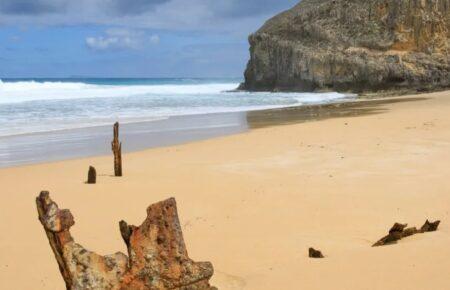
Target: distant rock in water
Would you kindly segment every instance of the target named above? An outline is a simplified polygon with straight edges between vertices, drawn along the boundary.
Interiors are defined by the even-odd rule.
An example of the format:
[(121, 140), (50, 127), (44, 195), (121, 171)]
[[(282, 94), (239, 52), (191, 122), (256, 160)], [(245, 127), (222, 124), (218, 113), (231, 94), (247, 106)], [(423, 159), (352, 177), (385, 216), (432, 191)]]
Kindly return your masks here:
[(263, 90), (276, 91), (306, 91), (325, 90), (359, 92), (369, 92), (404, 89), (418, 91), (450, 88), (450, 0), (303, 0), (293, 8), (272, 18), (258, 31), (249, 37), (251, 58), (245, 73), (245, 81), (240, 88), (255, 91)]

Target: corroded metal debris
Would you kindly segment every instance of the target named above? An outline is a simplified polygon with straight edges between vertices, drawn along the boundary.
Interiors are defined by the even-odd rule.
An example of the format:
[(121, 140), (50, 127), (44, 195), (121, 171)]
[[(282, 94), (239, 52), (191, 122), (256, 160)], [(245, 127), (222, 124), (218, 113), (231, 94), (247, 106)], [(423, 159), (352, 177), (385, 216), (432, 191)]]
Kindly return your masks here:
[(209, 280), (213, 274), (213, 265), (208, 262), (194, 262), (188, 256), (178, 218), (176, 202), (173, 198), (151, 205), (147, 210), (147, 217), (140, 227), (130, 226), (124, 221), (120, 221), (120, 231), (128, 249), (128, 256), (119, 252), (113, 255), (101, 256), (85, 249), (80, 245), (75, 243), (69, 231), (74, 224), (74, 218), (68, 209), (60, 210), (55, 202), (49, 197), (49, 192), (43, 191), (36, 200), (40, 221), (44, 228), (57, 261), (68, 290), (94, 289), (123, 290), (158, 290), (167, 289), (190, 290), (213, 290), (217, 288), (209, 286)]
[(406, 224), (395, 223), (391, 229), (389, 230), (389, 234), (378, 241), (372, 247), (382, 246), (396, 243), (399, 240), (406, 237), (411, 236), (415, 234), (436, 231), (440, 223), (440, 221), (431, 222), (427, 220), (420, 230), (415, 227), (408, 228)]
[(309, 248), (309, 257), (312, 258), (324, 258), (324, 257), (321, 251), (317, 250), (313, 248)]

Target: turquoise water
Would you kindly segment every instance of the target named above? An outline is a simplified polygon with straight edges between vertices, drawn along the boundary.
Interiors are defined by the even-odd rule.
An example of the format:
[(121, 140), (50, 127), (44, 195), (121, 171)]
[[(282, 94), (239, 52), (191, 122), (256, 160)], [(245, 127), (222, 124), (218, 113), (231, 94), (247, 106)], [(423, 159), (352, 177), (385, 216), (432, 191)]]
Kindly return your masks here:
[(97, 78), (72, 78), (68, 79), (0, 79), (0, 137), (51, 131), (100, 126), (110, 124), (116, 121), (123, 123), (131, 123), (161, 120), (175, 116), (194, 115), (245, 111), (334, 102), (351, 96), (335, 93), (277, 93), (261, 92), (255, 93), (230, 91), (236, 89), (242, 80), (237, 78), (221, 79), (169, 78), (138, 79), (126, 78), (119, 79)]

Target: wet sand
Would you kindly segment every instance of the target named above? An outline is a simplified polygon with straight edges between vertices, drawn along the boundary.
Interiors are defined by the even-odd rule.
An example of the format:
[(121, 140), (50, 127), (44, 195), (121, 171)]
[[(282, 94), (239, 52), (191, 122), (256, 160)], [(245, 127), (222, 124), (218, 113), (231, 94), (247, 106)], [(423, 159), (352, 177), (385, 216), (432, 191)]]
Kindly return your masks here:
[[(118, 221), (124, 219), (131, 224), (140, 224), (144, 219), (147, 205), (172, 196), (177, 199), (181, 222), (188, 250), (194, 260), (210, 260), (216, 271), (211, 283), (221, 289), (255, 289), (262, 290), (285, 289), (431, 289), (450, 290), (450, 181), (450, 91), (397, 99), (364, 107), (365, 112), (354, 113), (354, 108), (348, 106), (341, 115), (327, 117), (333, 113), (318, 114), (316, 108), (311, 122), (302, 122), (305, 118), (288, 110), (255, 113), (246, 116), (254, 131), (184, 144), (124, 154), (124, 178), (113, 178), (112, 156), (106, 156), (0, 169), (3, 201), (0, 205), (0, 289), (63, 289), (64, 285), (55, 260), (37, 217), (34, 200), (40, 190), (48, 189), (61, 208), (70, 208), (76, 220), (72, 233), (78, 243), (103, 255), (126, 250), (118, 230)], [(427, 218), (443, 220), (438, 232), (412, 236), (392, 246), (372, 248), (372, 244), (384, 235), (395, 221), (420, 227)], [(94, 165), (99, 173), (97, 186), (84, 185), (89, 165)], [(308, 248), (312, 246), (324, 251), (326, 259), (314, 260), (308, 259)], [(276, 116), (288, 112), (289, 118)]]
[[(58, 131), (19, 135), (6, 137), (0, 137), (0, 168), (7, 167), (48, 162), (90, 157), (111, 154), (110, 144), (112, 137), (112, 125)], [(245, 112), (180, 116), (155, 121), (121, 124), (120, 134), (122, 140), (126, 140), (123, 144), (123, 152), (133, 152), (151, 148), (169, 146), (244, 132), (248, 129)]]
[[(121, 139), (126, 141), (123, 144), (123, 152), (128, 153), (159, 147), (164, 147), (182, 144), (245, 132), (250, 129), (309, 121), (321, 120), (329, 118), (346, 117), (380, 113), (384, 110), (381, 106), (397, 102), (407, 102), (424, 100), (426, 98), (412, 97), (411, 98), (371, 100), (346, 101), (333, 104), (303, 106), (288, 108), (258, 111), (178, 116), (161, 120), (146, 122), (121, 124)], [(84, 128), (0, 137), (0, 168), (90, 157), (110, 154), (110, 146), (112, 131), (111, 126), (97, 126), (99, 127)]]
[(342, 102), (319, 105), (313, 105), (269, 110), (253, 111), (247, 113), (247, 118), (248, 127), (253, 129), (281, 125), (293, 124), (310, 121), (324, 120), (334, 118), (356, 117), (365, 115), (380, 114), (388, 110), (387, 105), (404, 102), (410, 102), (423, 101), (427, 99), (426, 97), (396, 97), (376, 99), (367, 99), (362, 97), (361, 99), (354, 101)]

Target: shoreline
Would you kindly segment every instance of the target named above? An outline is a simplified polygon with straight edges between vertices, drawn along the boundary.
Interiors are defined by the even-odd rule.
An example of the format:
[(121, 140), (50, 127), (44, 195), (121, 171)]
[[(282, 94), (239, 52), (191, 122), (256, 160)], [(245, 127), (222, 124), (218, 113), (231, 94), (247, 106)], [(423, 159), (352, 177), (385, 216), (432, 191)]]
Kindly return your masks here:
[[(87, 249), (103, 255), (127, 251), (117, 225), (121, 219), (138, 226), (145, 218), (147, 206), (170, 197), (176, 198), (182, 230), (189, 255), (194, 261), (212, 261), (215, 272), (210, 284), (226, 290), (323, 289), (345, 290), (349, 289), (396, 290), (399, 285), (408, 290), (448, 290), (450, 282), (445, 274), (435, 274), (450, 267), (450, 184), (447, 179), (450, 174), (450, 92), (428, 94), (416, 101), (379, 104), (375, 113), (355, 115), (351, 113), (314, 122), (292, 123), (281, 126), (267, 126), (237, 134), (179, 145), (123, 154), (124, 177), (113, 177), (112, 155), (0, 169), (0, 181), (5, 202), (0, 204), (0, 256), (0, 289), (35, 290), (59, 290), (64, 288), (64, 283), (42, 226), (37, 218), (35, 198), (41, 190), (48, 190), (61, 209), (70, 209), (76, 220), (71, 230), (75, 241)], [(421, 226), (426, 219), (442, 221), (438, 231), (410, 237), (390, 246), (372, 249), (372, 244), (381, 238), (395, 222)], [(85, 185), (89, 164), (97, 169), (97, 185)], [(326, 259), (314, 260), (308, 258), (309, 246), (321, 250)]]
[[(112, 139), (112, 126), (104, 125), (100, 126), (34, 133), (4, 137), (0, 137), (0, 168), (7, 168), (43, 164), (50, 162), (58, 162), (83, 158), (89, 158), (109, 155), (111, 152), (110, 143)], [(165, 119), (121, 124), (120, 138), (123, 142), (124, 154), (153, 148), (177, 145), (185, 143), (238, 133), (247, 130), (245, 119), (245, 112), (237, 112), (235, 113), (225, 113), (179, 116), (175, 116)]]
[[(258, 128), (321, 120), (331, 118), (381, 113), (381, 106), (397, 102), (419, 101), (425, 99), (415, 95), (413, 96), (403, 96), (372, 98), (361, 97), (353, 100), (340, 100), (332, 103), (296, 106), (250, 111), (174, 116), (158, 120), (125, 123), (121, 123), (121, 139), (124, 145), (124, 153), (137, 152), (160, 147), (168, 147), (235, 134), (243, 133)], [(89, 158), (110, 155), (109, 141), (112, 127), (107, 125), (43, 132), (39, 132), (0, 137), (0, 168), (8, 168), (57, 162), (82, 158)]]

